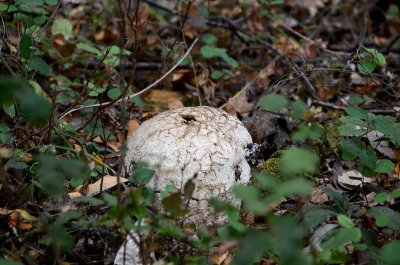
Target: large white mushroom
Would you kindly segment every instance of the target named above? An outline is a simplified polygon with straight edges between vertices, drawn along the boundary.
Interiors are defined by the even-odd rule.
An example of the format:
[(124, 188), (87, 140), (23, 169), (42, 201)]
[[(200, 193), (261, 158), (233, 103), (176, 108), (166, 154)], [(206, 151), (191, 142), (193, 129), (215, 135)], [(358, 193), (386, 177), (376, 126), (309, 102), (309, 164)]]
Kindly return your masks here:
[[(240, 207), (240, 200), (234, 197), (231, 192), (231, 188), (238, 183), (248, 183), (250, 179), (250, 167), (245, 158), (246, 147), (252, 142), (250, 134), (238, 119), (218, 109), (210, 107), (186, 107), (161, 113), (143, 123), (128, 141), (128, 151), (125, 158), (125, 165), (129, 172), (133, 172), (135, 165), (143, 160), (156, 169), (156, 173), (147, 185), (157, 191), (163, 191), (168, 184), (172, 184), (180, 191), (188, 180), (193, 179), (195, 186), (193, 197), (189, 202), (188, 207), (189, 212), (188, 217), (185, 221), (192, 222), (199, 226), (206, 225), (216, 225), (226, 223), (226, 216), (214, 213), (208, 201), (209, 197), (216, 197), (229, 202), (236, 207)], [(137, 244), (139, 237), (138, 233), (132, 231), (118, 252), (113, 264), (122, 265), (142, 264), (139, 248)], [(158, 209), (162, 208), (159, 197), (154, 203)]]
[[(222, 214), (215, 215), (208, 202), (209, 198), (214, 197), (228, 201), (238, 208), (241, 201), (232, 195), (231, 188), (237, 183), (248, 183), (250, 179), (250, 167), (245, 158), (245, 149), (252, 141), (250, 134), (238, 119), (216, 108), (202, 106), (200, 107), (186, 107), (174, 110), (165, 111), (146, 121), (139, 127), (128, 141), (128, 151), (125, 158), (125, 165), (130, 173), (133, 169), (135, 164), (140, 161), (144, 161), (156, 169), (155, 175), (147, 185), (157, 191), (163, 191), (168, 184), (173, 184), (178, 190), (182, 190), (185, 183), (193, 178), (195, 186), (193, 197), (188, 206), (189, 213), (186, 221), (192, 222), (198, 225), (212, 225), (225, 223), (226, 219)], [(161, 208), (159, 200), (154, 203), (157, 208)]]

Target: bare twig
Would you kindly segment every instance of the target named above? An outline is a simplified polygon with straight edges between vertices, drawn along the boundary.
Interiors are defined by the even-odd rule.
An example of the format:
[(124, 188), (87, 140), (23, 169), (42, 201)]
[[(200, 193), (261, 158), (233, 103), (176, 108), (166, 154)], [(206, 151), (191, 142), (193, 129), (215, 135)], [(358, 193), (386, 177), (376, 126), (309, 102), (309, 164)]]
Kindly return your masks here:
[(193, 42), (189, 48), (186, 52), (178, 61), (173, 67), (162, 76), (154, 82), (142, 90), (136, 93), (126, 97), (120, 99), (115, 101), (101, 103), (89, 105), (81, 105), (75, 108), (68, 111), (60, 116), (59, 119), (61, 119), (70, 114), (76, 111), (89, 108), (98, 107), (103, 107), (122, 102), (129, 99), (140, 95), (146, 92), (155, 86), (159, 83), (175, 70), (189, 54), (194, 47), (198, 40), (198, 38), (193, 41)]

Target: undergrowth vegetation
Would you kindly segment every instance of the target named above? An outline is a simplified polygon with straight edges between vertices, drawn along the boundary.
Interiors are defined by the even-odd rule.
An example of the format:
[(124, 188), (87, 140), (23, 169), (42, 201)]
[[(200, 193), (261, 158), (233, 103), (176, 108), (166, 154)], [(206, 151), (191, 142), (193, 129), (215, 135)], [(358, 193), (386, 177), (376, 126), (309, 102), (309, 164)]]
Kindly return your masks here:
[[(130, 231), (139, 232), (143, 262), (149, 264), (199, 264), (398, 264), (400, 222), (399, 151), (400, 146), (399, 99), (399, 9), (397, 1), (275, 1), (271, 0), (213, 1), (94, 1), (17, 0), (0, 3), (0, 264), (112, 264), (118, 250)], [(127, 139), (142, 121), (164, 110), (201, 104), (219, 107), (240, 118), (249, 129), (257, 146), (251, 159), (253, 168), (251, 185), (236, 185), (232, 192), (243, 201), (241, 209), (236, 209), (229, 202), (210, 197), (214, 209), (228, 215), (229, 224), (219, 227), (198, 227), (194, 224), (183, 224), (191, 182), (180, 192), (173, 185), (160, 192), (164, 211), (158, 212), (150, 207), (156, 192), (145, 186), (157, 170), (140, 163), (133, 174), (127, 175), (123, 163)]]

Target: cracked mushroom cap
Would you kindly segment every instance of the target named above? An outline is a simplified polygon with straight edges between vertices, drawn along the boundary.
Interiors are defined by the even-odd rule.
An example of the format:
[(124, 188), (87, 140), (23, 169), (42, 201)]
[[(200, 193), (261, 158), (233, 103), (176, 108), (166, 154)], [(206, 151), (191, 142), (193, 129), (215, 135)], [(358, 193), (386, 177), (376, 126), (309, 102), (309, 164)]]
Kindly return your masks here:
[[(245, 147), (253, 141), (248, 131), (238, 119), (220, 110), (210, 107), (202, 106), (200, 107), (186, 107), (161, 113), (143, 123), (135, 132), (128, 142), (128, 150), (125, 160), (125, 165), (131, 173), (134, 164), (143, 160), (156, 169), (156, 173), (147, 185), (157, 191), (163, 191), (167, 185), (172, 183), (178, 190), (182, 190), (185, 183), (194, 177), (195, 190), (188, 206), (189, 212), (187, 221), (200, 225), (223, 224), (227, 218), (220, 214), (214, 214), (212, 209), (208, 202), (209, 198), (214, 197), (231, 202), (235, 207), (240, 207), (240, 201), (231, 194), (231, 188), (237, 183), (248, 183), (250, 179), (250, 167), (245, 158)], [(155, 203), (156, 208), (161, 208), (159, 199)]]

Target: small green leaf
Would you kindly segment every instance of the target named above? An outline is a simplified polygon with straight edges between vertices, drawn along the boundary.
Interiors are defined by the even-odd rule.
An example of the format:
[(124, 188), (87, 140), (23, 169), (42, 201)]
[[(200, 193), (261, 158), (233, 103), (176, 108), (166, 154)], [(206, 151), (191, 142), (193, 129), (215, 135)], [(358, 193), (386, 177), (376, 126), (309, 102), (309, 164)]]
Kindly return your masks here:
[(25, 35), (21, 38), (19, 46), (19, 50), (21, 58), (28, 59), (26, 60), (30, 59), (33, 51), (31, 47), (33, 46), (33, 43), (31, 38), (29, 35)]
[(356, 105), (358, 105), (364, 102), (364, 99), (362, 97), (358, 96), (351, 96), (348, 100), (349, 103)]
[(148, 164), (144, 162), (139, 162), (137, 165), (135, 170), (133, 174), (131, 175), (130, 180), (133, 184), (134, 183), (141, 185), (147, 184), (151, 179), (154, 175), (156, 171), (154, 169), (150, 168)]
[(73, 27), (71, 23), (68, 19), (60, 18), (55, 20), (54, 20), (53, 24), (51, 28), (52, 35), (54, 35), (61, 34), (64, 38), (66, 40), (70, 39), (72, 36), (72, 29)]
[(98, 57), (96, 58), (100, 58), (100, 60), (103, 56), (102, 52), (96, 48), (91, 46), (88, 44), (80, 42), (76, 46), (77, 48), (88, 52), (93, 53)]
[(312, 173), (316, 172), (319, 163), (319, 159), (317, 155), (313, 152), (309, 150), (297, 148), (293, 147), (284, 151), (283, 155), (279, 158), (280, 162), (279, 164), (280, 172), (284, 175), (298, 174), (305, 173)]
[(211, 78), (215, 80), (217, 80), (221, 78), (224, 74), (222, 71), (216, 70), (211, 73)]
[(307, 111), (307, 107), (304, 102), (303, 102), (299, 100), (294, 102), (291, 105), (292, 110), (291, 114), (292, 118), (297, 119), (303, 119)]
[(29, 68), (32, 70), (37, 71), (41, 74), (45, 76), (49, 76), (50, 74), (50, 66), (41, 58), (37, 56), (33, 56), (30, 62)]
[(345, 110), (345, 111), (348, 115), (362, 120), (366, 120), (368, 117), (368, 116), (367, 112), (360, 108), (354, 107), (347, 107), (343, 109)]
[(400, 248), (400, 241), (398, 240), (393, 240), (388, 243), (385, 244), (382, 248), (380, 254), (380, 259), (384, 262), (379, 264), (392, 265), (397, 265), (399, 264), (399, 260), (398, 256)]
[(353, 223), (352, 219), (351, 219), (344, 215), (338, 215), (337, 218), (338, 223), (343, 227), (346, 228), (350, 228), (354, 227), (354, 223)]
[(392, 5), (391, 3), (386, 14), (386, 19), (388, 20), (392, 20), (396, 19), (396, 18), (400, 12), (399, 7), (398, 5), (393, 3)]
[(5, 113), (11, 118), (15, 118), (15, 107), (13, 102), (6, 102), (2, 104), (2, 107)]
[(393, 190), (391, 196), (395, 199), (400, 197), (400, 188), (396, 188), (398, 189)]
[(206, 44), (211, 45), (215, 43), (216, 43), (217, 39), (218, 40), (216, 36), (212, 34), (204, 34), (202, 37), (202, 39)]
[(287, 108), (289, 103), (289, 102), (285, 96), (277, 94), (271, 94), (262, 97), (257, 104), (257, 105), (265, 110), (270, 111), (278, 111), (284, 108)]
[(380, 173), (391, 173), (389, 172), (393, 171), (395, 165), (394, 164), (394, 163), (387, 159), (383, 159), (378, 161), (375, 170), (375, 172)]
[(113, 100), (116, 99), (121, 96), (122, 92), (120, 89), (121, 88), (114, 88), (110, 89), (107, 93), (108, 97)]
[(380, 206), (376, 206), (368, 210), (367, 215), (367, 216), (375, 218), (377, 226), (379, 227), (383, 227), (385, 226), (397, 231), (400, 231), (400, 214), (391, 209), (387, 207)]
[(375, 196), (374, 201), (377, 203), (383, 203), (388, 200), (389, 196), (387, 192), (381, 192), (379, 193)]
[(360, 72), (364, 74), (370, 74), (375, 71), (376, 66), (375, 62), (372, 61), (368, 59), (363, 59), (362, 63), (361, 64), (357, 64), (357, 68), (359, 71)]

